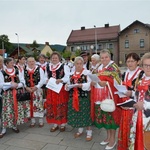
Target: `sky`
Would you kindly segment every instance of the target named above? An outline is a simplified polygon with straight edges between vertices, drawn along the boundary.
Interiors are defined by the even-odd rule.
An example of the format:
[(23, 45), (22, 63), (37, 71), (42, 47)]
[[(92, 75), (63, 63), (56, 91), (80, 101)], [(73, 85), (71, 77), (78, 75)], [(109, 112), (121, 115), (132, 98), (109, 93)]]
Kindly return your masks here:
[(66, 45), (67, 40), (72, 30), (77, 30), (84, 26), (87, 28), (94, 28), (94, 24), (97, 27), (103, 27), (105, 23), (106, 25), (108, 22), (110, 26), (116, 25), (120, 25), (121, 29), (122, 30), (132, 23), (136, 20), (138, 20), (144, 23), (150, 23), (150, 0), (0, 0), (0, 35), (4, 34), (8, 36), (10, 42), (15, 43), (33, 43), (34, 39), (38, 44), (43, 44), (48, 41), (50, 45), (57, 44)]

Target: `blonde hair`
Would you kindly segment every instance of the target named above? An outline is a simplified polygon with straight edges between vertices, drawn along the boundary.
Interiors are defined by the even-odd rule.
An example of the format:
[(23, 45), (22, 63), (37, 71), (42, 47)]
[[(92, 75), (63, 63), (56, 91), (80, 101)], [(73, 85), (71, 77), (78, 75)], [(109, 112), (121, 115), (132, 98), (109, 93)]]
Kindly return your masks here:
[(77, 56), (74, 61), (75, 64), (78, 60), (81, 60), (84, 64), (84, 61), (82, 57), (81, 56)]
[(4, 61), (4, 59), (0, 54), (0, 60), (3, 61)]
[(27, 62), (31, 60), (34, 60), (35, 62), (35, 58), (33, 57), (28, 57), (27, 60)]
[(99, 61), (100, 60), (100, 56), (98, 54), (94, 54), (91, 56), (91, 60), (93, 58), (97, 60), (95, 61)]
[(100, 56), (101, 58), (101, 54), (107, 53), (110, 58), (111, 58), (111, 55), (109, 50), (108, 49), (104, 49), (100, 51)]
[(143, 65), (143, 61), (146, 59), (150, 59), (150, 52), (146, 53), (142, 56), (140, 65), (142, 66)]

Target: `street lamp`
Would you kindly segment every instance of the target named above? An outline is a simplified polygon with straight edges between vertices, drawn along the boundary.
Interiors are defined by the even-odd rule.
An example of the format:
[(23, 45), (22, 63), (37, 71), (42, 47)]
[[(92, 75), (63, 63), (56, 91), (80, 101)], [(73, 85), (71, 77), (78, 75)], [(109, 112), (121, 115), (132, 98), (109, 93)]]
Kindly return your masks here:
[(94, 24), (95, 32), (95, 51), (97, 55), (97, 37), (96, 26)]
[(15, 35), (17, 36), (18, 46), (18, 57), (20, 55), (19, 48), (19, 36), (16, 32)]

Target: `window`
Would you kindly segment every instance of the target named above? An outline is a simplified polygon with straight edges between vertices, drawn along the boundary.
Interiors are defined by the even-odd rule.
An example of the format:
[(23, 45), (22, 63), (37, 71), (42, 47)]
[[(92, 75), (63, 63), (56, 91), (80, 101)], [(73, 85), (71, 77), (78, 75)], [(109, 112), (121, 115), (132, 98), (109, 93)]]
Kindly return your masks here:
[(140, 39), (140, 48), (144, 48), (144, 39)]
[(144, 54), (145, 53), (140, 53), (140, 59)]
[(139, 29), (134, 29), (134, 33), (139, 33)]
[(125, 48), (129, 48), (129, 40), (125, 40)]
[(106, 49), (113, 49), (113, 44), (111, 43), (107, 43), (106, 47), (108, 48)]
[(74, 47), (71, 47), (71, 52), (75, 51), (74, 50)]
[(98, 47), (99, 50), (102, 50), (103, 49), (103, 45), (101, 44), (99, 44)]

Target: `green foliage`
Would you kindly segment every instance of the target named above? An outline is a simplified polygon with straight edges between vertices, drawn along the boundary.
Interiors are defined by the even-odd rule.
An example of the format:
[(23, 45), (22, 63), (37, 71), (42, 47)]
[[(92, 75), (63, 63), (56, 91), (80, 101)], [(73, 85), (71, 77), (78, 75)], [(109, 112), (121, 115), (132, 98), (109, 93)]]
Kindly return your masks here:
[(49, 52), (48, 51), (46, 54), (46, 55), (49, 59), (51, 54)]
[(33, 48), (38, 48), (39, 46), (39, 45), (36, 41), (35, 39), (32, 44), (30, 46)]
[(63, 58), (71, 57), (71, 52), (68, 50), (64, 50), (64, 52), (62, 52), (62, 54)]
[[(10, 54), (14, 49), (16, 47), (12, 46), (14, 45), (10, 43), (9, 40), (8, 36), (4, 34), (2, 35), (0, 35), (0, 49), (2, 49), (4, 45), (4, 49), (6, 49), (6, 53)], [(3, 42), (3, 46), (2, 44)]]
[(77, 49), (75, 52), (75, 56), (78, 57), (76, 56), (80, 56), (81, 50)]

